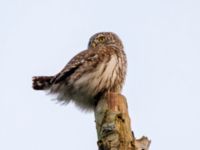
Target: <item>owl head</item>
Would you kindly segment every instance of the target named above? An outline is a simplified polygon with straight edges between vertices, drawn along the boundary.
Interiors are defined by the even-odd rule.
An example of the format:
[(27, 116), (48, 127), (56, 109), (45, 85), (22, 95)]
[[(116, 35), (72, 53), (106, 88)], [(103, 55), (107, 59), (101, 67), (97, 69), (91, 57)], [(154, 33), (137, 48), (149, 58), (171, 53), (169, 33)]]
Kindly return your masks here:
[(121, 49), (123, 49), (123, 45), (121, 40), (120, 39), (115, 33), (109, 32), (101, 32), (94, 34), (90, 39), (88, 44), (88, 48), (93, 48), (101, 45), (108, 46), (113, 46), (117, 47)]

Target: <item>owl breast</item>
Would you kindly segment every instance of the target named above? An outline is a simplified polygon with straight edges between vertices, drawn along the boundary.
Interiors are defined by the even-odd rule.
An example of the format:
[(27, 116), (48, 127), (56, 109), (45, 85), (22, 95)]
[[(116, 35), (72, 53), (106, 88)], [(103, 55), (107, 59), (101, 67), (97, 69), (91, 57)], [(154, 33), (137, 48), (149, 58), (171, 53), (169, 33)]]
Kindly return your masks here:
[(121, 85), (123, 81), (118, 79), (119, 77), (120, 66), (122, 66), (121, 61), (120, 62), (116, 55), (112, 55), (109, 61), (105, 61), (98, 64), (94, 71), (87, 73), (83, 74), (79, 79), (75, 81), (74, 86), (75, 90), (77, 93), (72, 95), (76, 95), (76, 97), (73, 97), (74, 102), (78, 104), (79, 105), (83, 104), (83, 105), (87, 104), (90, 105), (94, 105), (94, 99), (93, 99), (98, 93), (106, 91), (119, 92), (121, 89)]

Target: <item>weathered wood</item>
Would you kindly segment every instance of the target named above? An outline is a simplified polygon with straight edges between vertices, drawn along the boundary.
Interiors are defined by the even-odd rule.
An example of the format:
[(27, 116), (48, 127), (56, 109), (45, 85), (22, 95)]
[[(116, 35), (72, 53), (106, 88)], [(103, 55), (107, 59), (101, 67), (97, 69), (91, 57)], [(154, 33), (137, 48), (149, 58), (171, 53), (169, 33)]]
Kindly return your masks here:
[(98, 138), (98, 144), (99, 150), (148, 150), (150, 143), (150, 141), (145, 137), (140, 138), (142, 139), (136, 140), (131, 129), (131, 125), (130, 118), (128, 112), (128, 108), (127, 103), (125, 97), (118, 93), (109, 93), (99, 101), (95, 110), (95, 116), (96, 126)]

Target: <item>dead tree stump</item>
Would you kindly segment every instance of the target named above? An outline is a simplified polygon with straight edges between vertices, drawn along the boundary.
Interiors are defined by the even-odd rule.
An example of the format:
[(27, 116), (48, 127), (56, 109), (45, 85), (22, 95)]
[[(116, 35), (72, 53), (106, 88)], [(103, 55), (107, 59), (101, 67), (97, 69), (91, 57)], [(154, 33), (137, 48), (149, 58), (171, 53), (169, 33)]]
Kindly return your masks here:
[(125, 97), (118, 93), (112, 93), (110, 92), (98, 102), (97, 106), (95, 110), (95, 117), (98, 140), (97, 145), (98, 143), (99, 150), (148, 150), (150, 145), (150, 141), (147, 137), (143, 137), (140, 139), (135, 139), (134, 135), (131, 129), (131, 125), (130, 118), (128, 112), (128, 108), (127, 104), (126, 99)]

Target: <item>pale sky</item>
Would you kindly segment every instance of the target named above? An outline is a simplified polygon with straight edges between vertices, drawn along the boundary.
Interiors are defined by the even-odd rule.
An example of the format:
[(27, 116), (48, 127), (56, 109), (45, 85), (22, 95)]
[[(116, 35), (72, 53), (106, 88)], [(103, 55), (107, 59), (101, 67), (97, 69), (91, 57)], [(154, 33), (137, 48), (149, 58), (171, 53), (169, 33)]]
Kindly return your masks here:
[(123, 92), (128, 101), (130, 115), (132, 122), (132, 127), (137, 138), (145, 135), (152, 139), (151, 150), (200, 150), (199, 140), (200, 132), (200, 0), (142, 0), (138, 1), (130, 0), (100, 0), (102, 1), (93, 0), (0, 0), (0, 65), (1, 71), (0, 80), (1, 84), (0, 89), (0, 150), (76, 150), (80, 149), (89, 150), (93, 150), (97, 149), (97, 139), (94, 118), (94, 114), (81, 112), (78, 108), (71, 104), (63, 106), (52, 101), (53, 97), (42, 92), (33, 91), (31, 87), (31, 78), (35, 75), (52, 75), (60, 71), (73, 56), (82, 50), (86, 49), (89, 37), (97, 32), (104, 31), (111, 31), (117, 33), (124, 43), (125, 49), (128, 59), (128, 70), (127, 77)]

